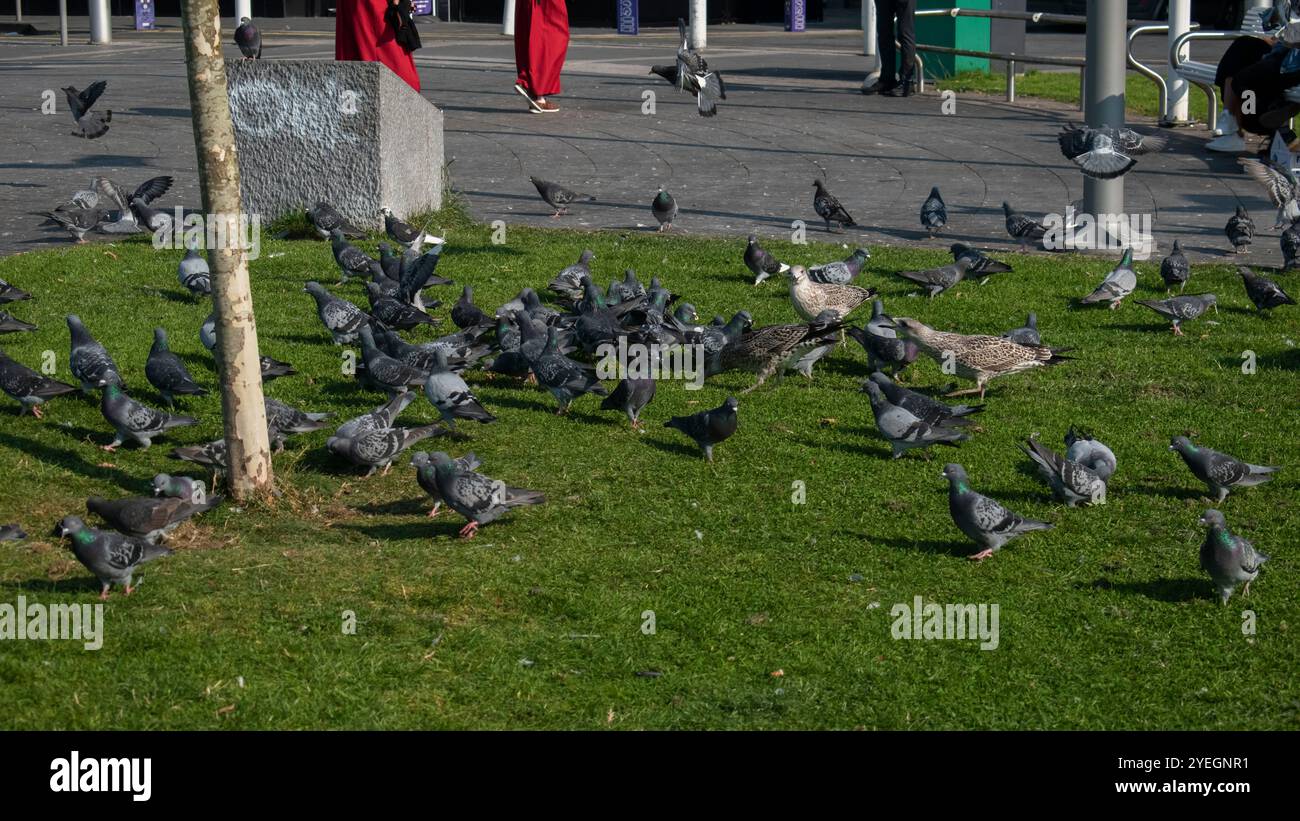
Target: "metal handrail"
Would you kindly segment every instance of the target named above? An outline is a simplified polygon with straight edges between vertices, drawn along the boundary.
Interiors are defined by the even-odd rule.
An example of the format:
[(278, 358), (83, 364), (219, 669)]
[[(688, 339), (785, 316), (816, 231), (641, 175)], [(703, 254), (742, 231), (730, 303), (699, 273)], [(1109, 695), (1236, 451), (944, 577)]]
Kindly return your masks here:
[[(1163, 32), (1167, 33), (1170, 28), (1169, 24), (1148, 24), (1134, 27), (1128, 35), (1127, 57), (1128, 65), (1141, 74), (1152, 80), (1157, 86), (1159, 100), (1158, 105), (1161, 125), (1171, 125), (1175, 123), (1169, 118), (1169, 99), (1167, 83), (1163, 76), (1149, 66), (1137, 60), (1133, 53), (1136, 37), (1145, 34)], [(1194, 30), (1198, 28), (1198, 24), (1192, 23), (1189, 30)]]
[[(1181, 70), (1182, 66), (1190, 60), (1190, 48), (1186, 58), (1182, 57), (1181, 53), (1184, 46), (1193, 39), (1218, 40), (1238, 39), (1247, 36), (1257, 36), (1254, 32), (1239, 30), (1235, 31), (1189, 31), (1176, 38), (1170, 48), (1170, 64), (1177, 71)], [(1215, 136), (1221, 136), (1222, 132), (1217, 128), (1218, 116), (1218, 99), (1213, 84), (1187, 77), (1188, 82), (1200, 87), (1206, 95), (1208, 104), (1207, 117), (1207, 125)]]

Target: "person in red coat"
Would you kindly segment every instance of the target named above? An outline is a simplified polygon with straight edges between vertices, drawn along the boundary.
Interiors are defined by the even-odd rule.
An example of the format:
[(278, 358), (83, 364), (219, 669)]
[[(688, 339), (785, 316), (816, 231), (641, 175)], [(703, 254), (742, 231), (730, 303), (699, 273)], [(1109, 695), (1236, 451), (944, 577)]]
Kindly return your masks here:
[(515, 50), (518, 75), (514, 89), (526, 99), (532, 113), (553, 113), (559, 111), (559, 107), (547, 99), (549, 95), (561, 93), (560, 76), (569, 43), (569, 27), (566, 0), (517, 0), (515, 22)]
[(383, 63), (416, 91), (420, 91), (420, 82), (412, 55), (397, 39), (397, 31), (391, 23), (392, 15), (388, 15), (390, 0), (336, 0), (336, 42), (335, 59), (341, 61), (377, 61)]

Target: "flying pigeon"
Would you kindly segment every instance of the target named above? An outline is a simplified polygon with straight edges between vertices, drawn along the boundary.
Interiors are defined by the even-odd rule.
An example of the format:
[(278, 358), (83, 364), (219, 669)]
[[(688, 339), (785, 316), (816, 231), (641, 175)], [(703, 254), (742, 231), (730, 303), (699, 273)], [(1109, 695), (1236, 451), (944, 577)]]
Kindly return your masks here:
[(552, 217), (559, 217), (568, 213), (568, 205), (579, 200), (593, 202), (597, 199), (593, 196), (573, 191), (558, 184), (530, 176), (530, 180), (537, 190), (542, 199), (549, 205), (556, 209)]
[(38, 326), (20, 320), (6, 312), (0, 311), (0, 334), (23, 332), (32, 332), (38, 330)]
[(711, 117), (717, 115), (717, 102), (726, 99), (725, 85), (720, 74), (710, 70), (702, 55), (690, 48), (685, 21), (679, 17), (678, 22), (680, 41), (674, 66), (654, 66), (651, 71), (676, 85), (678, 89), (692, 94), (697, 100), (697, 109), (700, 116)]
[(1137, 273), (1132, 267), (1132, 249), (1125, 249), (1124, 255), (1119, 263), (1091, 293), (1081, 298), (1081, 304), (1091, 304), (1107, 302), (1112, 310), (1118, 309), (1123, 299), (1134, 291), (1137, 285)]
[(997, 377), (1043, 366), (1054, 365), (1072, 358), (1060, 355), (1067, 350), (1023, 345), (1001, 337), (986, 335), (967, 335), (936, 331), (913, 318), (895, 318), (894, 325), (906, 338), (914, 340), (925, 353), (944, 365), (951, 363), (960, 377), (977, 381), (976, 388), (952, 392), (947, 396), (958, 396), (976, 393), (983, 399), (989, 381)]
[(315, 282), (307, 282), (303, 290), (312, 295), (316, 302), (318, 316), (331, 335), (336, 345), (343, 345), (355, 342), (358, 338), (360, 329), (368, 325), (370, 317), (349, 301), (328, 293), (323, 286)]
[(197, 424), (198, 420), (192, 417), (171, 414), (147, 406), (127, 396), (118, 385), (109, 383), (102, 388), (101, 414), (117, 432), (111, 444), (101, 447), (112, 453), (128, 439), (134, 440), (143, 448), (148, 449), (152, 439), (175, 427)]
[(208, 395), (208, 390), (195, 382), (181, 359), (169, 349), (166, 331), (160, 327), (154, 329), (154, 341), (146, 361), (145, 372), (147, 379), (159, 392), (163, 400), (169, 407), (174, 406), (175, 394), (201, 396)]
[(1161, 261), (1160, 275), (1169, 291), (1177, 284), (1181, 294), (1190, 278), (1190, 265), (1181, 248), (1180, 242), (1175, 240), (1170, 254)]
[(751, 234), (748, 238), (746, 249), (744, 255), (745, 266), (755, 275), (754, 286), (759, 284), (772, 275), (783, 273), (789, 270), (789, 266), (780, 262), (768, 252), (760, 246), (755, 235)]
[(97, 208), (102, 214), (102, 220), (95, 229), (103, 233), (137, 233), (144, 229), (155, 230), (171, 220), (167, 215), (147, 209), (149, 204), (163, 195), (170, 189), (174, 181), (173, 177), (163, 175), (149, 178), (131, 191), (106, 177), (96, 177), (93, 182), (93, 191), (80, 192), (80, 196), (91, 195), (82, 202), (93, 203), (83, 207)]
[(1035, 463), (1040, 474), (1052, 490), (1055, 497), (1071, 508), (1081, 503), (1092, 505), (1106, 504), (1106, 481), (1090, 469), (1056, 453), (1039, 442), (1036, 436), (1030, 436), (1021, 448)]
[(1064, 438), (1067, 447), (1066, 458), (1089, 469), (1104, 481), (1108, 482), (1117, 469), (1117, 460), (1113, 451), (1106, 445), (1090, 435), (1071, 426)]
[(1258, 182), (1264, 188), (1270, 202), (1278, 209), (1274, 227), (1278, 229), (1294, 224), (1300, 217), (1300, 202), (1297, 202), (1297, 193), (1300, 193), (1300, 183), (1288, 164), (1275, 165), (1255, 159), (1242, 159), (1241, 164), (1251, 178)]
[(970, 264), (969, 258), (963, 257), (952, 264), (921, 271), (900, 271), (894, 272), (899, 276), (925, 286), (931, 299), (948, 289), (953, 287), (961, 281), (969, 270)]
[(1260, 568), (1271, 557), (1256, 550), (1251, 542), (1231, 532), (1222, 513), (1214, 509), (1207, 509), (1198, 522), (1207, 528), (1206, 536), (1199, 553), (1201, 567), (1210, 575), (1223, 605), (1227, 603), (1237, 585), (1244, 583), (1243, 596), (1248, 596), (1251, 582), (1257, 578)]
[(881, 435), (890, 442), (894, 459), (898, 459), (911, 449), (923, 449), (935, 444), (944, 444), (952, 446), (969, 438), (968, 434), (961, 430), (948, 427), (941, 423), (931, 425), (906, 409), (890, 402), (879, 385), (872, 380), (863, 384), (863, 390), (868, 393), (874, 418)]
[(205, 496), (199, 502), (189, 498), (157, 497), (138, 496), (112, 500), (96, 497), (87, 498), (86, 506), (88, 511), (99, 516), (115, 530), (127, 536), (141, 539), (151, 544), (156, 544), (166, 535), (187, 520), (220, 504), (224, 498), (219, 495)]
[(817, 283), (845, 285), (850, 284), (855, 280), (860, 272), (865, 261), (870, 258), (870, 252), (864, 248), (856, 248), (851, 255), (844, 260), (811, 267), (807, 271), (809, 279)]
[(1022, 345), (1033, 346), (1041, 346), (1042, 344), (1037, 325), (1036, 313), (1030, 312), (1027, 317), (1025, 326), (1010, 330), (1001, 335), (1005, 338)]
[(1181, 323), (1198, 317), (1212, 306), (1217, 313), (1217, 297), (1213, 294), (1200, 294), (1198, 295), (1181, 295), (1162, 300), (1137, 300), (1137, 304), (1144, 306), (1171, 320), (1174, 335), (1183, 336)]
[(1295, 300), (1291, 297), (1275, 282), (1267, 277), (1253, 272), (1249, 267), (1239, 265), (1238, 274), (1242, 279), (1247, 295), (1259, 311), (1264, 311), (1288, 304), (1296, 304)]
[(424, 383), (425, 395), (438, 411), (442, 419), (454, 430), (456, 419), (468, 419), (484, 423), (494, 422), (497, 418), (484, 408), (463, 379), (449, 368), (446, 352), (439, 349), (435, 354), (434, 366)]
[(1132, 157), (1162, 151), (1168, 142), (1164, 137), (1144, 135), (1127, 128), (1095, 128), (1067, 124), (1058, 135), (1058, 142), (1063, 155), (1074, 162), (1086, 176), (1096, 179), (1114, 179), (1127, 173), (1137, 162)]
[(827, 233), (831, 231), (831, 222), (838, 222), (845, 228), (858, 226), (852, 216), (846, 211), (837, 198), (826, 189), (821, 179), (815, 179), (813, 184), (815, 188), (813, 203), (815, 213), (825, 221)]
[(350, 223), (332, 206), (328, 202), (320, 201), (306, 211), (306, 216), (318, 234), (324, 239), (330, 239), (333, 231), (340, 230), (348, 239), (360, 239), (365, 236), (365, 232)]
[(95, 575), (101, 584), (100, 600), (107, 600), (112, 584), (117, 583), (124, 587), (125, 594), (129, 596), (134, 590), (132, 585), (134, 574), (140, 565), (174, 552), (170, 549), (110, 531), (103, 531), (87, 527), (78, 516), (66, 516), (55, 527), (54, 536), (71, 538), (71, 548), (78, 561)]
[(66, 320), (71, 335), (70, 368), (72, 374), (79, 382), (83, 391), (108, 385), (124, 386), (119, 370), (105, 348), (93, 338), (77, 315), (67, 315)]
[(876, 290), (851, 285), (821, 284), (810, 280), (806, 269), (802, 266), (796, 265), (788, 273), (790, 280), (790, 298), (796, 313), (806, 321), (811, 322), (824, 311), (831, 311), (837, 320), (841, 320), (864, 303), (872, 299)]
[(927, 231), (929, 236), (933, 237), (946, 226), (948, 219), (946, 207), (937, 186), (932, 188), (930, 194), (921, 206), (920, 217), (921, 225)]
[(189, 248), (178, 266), (178, 280), (193, 296), (210, 296), (212, 292), (211, 276), (207, 260), (194, 245)]
[(1, 279), (0, 280), (0, 304), (3, 304), (31, 299), (31, 294), (20, 289)]
[(1029, 243), (1041, 244), (1048, 230), (1041, 224), (1013, 210), (1009, 203), (1002, 202), (1007, 233), (1020, 243), (1020, 251), (1026, 251)]
[(410, 446), (426, 438), (444, 433), (445, 429), (438, 424), (412, 428), (390, 428), (362, 433), (349, 437), (336, 435), (329, 438), (326, 444), (327, 450), (346, 459), (359, 466), (368, 467), (367, 478), (382, 466), (384, 476), (388, 473), (394, 459)]
[(44, 417), (40, 407), (46, 400), (78, 391), (76, 387), (46, 377), (10, 358), (4, 351), (0, 349), (0, 390), (20, 403), (19, 415), (28, 410), (37, 418)]
[(39, 212), (38, 216), (43, 216), (59, 225), (80, 244), (85, 242), (85, 235), (100, 226), (105, 218), (104, 212), (97, 208), (89, 208), (65, 211)]
[(662, 232), (671, 228), (678, 211), (678, 206), (672, 195), (661, 187), (652, 202), (652, 212), (659, 224), (658, 231)]
[(966, 471), (959, 464), (947, 464), (942, 475), (949, 480), (949, 508), (953, 521), (961, 531), (983, 549), (967, 558), (976, 561), (983, 561), (1007, 543), (1024, 533), (1052, 529), (1053, 525), (1049, 523), (1025, 518), (1009, 510), (996, 501), (971, 489)]
[(434, 481), (441, 498), (447, 505), (467, 519), (468, 523), (460, 532), (461, 538), (472, 538), (481, 526), (496, 520), (515, 507), (545, 503), (544, 495), (535, 491), (512, 487), (472, 470), (462, 469), (457, 461), (444, 452), (432, 452), (428, 457), (434, 468)]
[[(410, 465), (416, 468), (417, 481), (421, 488), (434, 500), (434, 504), (429, 513), (427, 518), (433, 518), (437, 516), (443, 501), (441, 493), (437, 485), (435, 464), (431, 461), (429, 452), (417, 451), (412, 454)], [(474, 471), (481, 467), (481, 462), (474, 453), (468, 453), (454, 460), (456, 468), (461, 471)]]
[(1238, 205), (1233, 216), (1228, 221), (1225, 227), (1225, 233), (1234, 248), (1235, 253), (1246, 253), (1255, 233), (1255, 227), (1253, 222), (1244, 206)]
[(640, 413), (654, 398), (657, 387), (657, 380), (652, 377), (637, 377), (625, 376), (618, 384), (613, 392), (602, 401), (601, 410), (620, 410), (627, 416), (633, 429), (639, 432), (642, 428)]
[(970, 260), (968, 274), (984, 277), (993, 274), (1013, 271), (1011, 266), (986, 256), (983, 252), (960, 243), (955, 243), (950, 246), (950, 252), (953, 256), (955, 262), (959, 261), (964, 258)]
[(1250, 464), (1223, 453), (1195, 445), (1185, 436), (1174, 436), (1169, 449), (1178, 453), (1196, 478), (1204, 482), (1217, 503), (1222, 503), (1232, 489), (1243, 487), (1250, 487), (1269, 482), (1280, 468)]
[(680, 431), (693, 440), (703, 451), (707, 462), (713, 462), (713, 447), (731, 437), (738, 429), (738, 400), (733, 396), (726, 399), (722, 405), (714, 409), (700, 412), (687, 416), (674, 416), (664, 423), (664, 427), (673, 428)]
[(241, 17), (240, 22), (234, 33), (234, 41), (245, 59), (260, 59), (262, 48), (261, 34), (248, 17)]
[(106, 110), (101, 114), (90, 110), (106, 89), (107, 81), (100, 80), (92, 83), (80, 92), (72, 86), (62, 88), (77, 129), (71, 133), (79, 138), (96, 139), (107, 133), (112, 117), (112, 110)]
[(417, 230), (407, 223), (394, 216), (392, 211), (388, 207), (384, 207), (380, 209), (384, 217), (386, 234), (404, 247), (419, 249), (425, 244), (434, 245), (443, 245), (445, 240), (421, 230)]

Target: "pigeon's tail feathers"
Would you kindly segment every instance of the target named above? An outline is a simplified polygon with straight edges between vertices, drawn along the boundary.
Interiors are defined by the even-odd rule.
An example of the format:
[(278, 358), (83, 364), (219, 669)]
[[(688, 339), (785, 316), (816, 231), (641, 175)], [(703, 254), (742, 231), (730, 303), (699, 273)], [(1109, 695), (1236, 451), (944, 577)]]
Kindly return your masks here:
[(1045, 531), (1054, 529), (1055, 525), (1051, 523), (1039, 520), (1025, 519), (1016, 528), (1016, 532), (1020, 533), (1036, 531)]
[(1140, 147), (1133, 150), (1133, 153), (1145, 154), (1152, 153), (1157, 153), (1162, 151), (1168, 146), (1168, 138), (1164, 136), (1154, 135), (1143, 135)]
[(537, 505), (545, 503), (546, 499), (543, 493), (536, 491), (526, 489), (506, 486), (506, 503), (512, 507), (516, 506)]
[(710, 117), (717, 115), (717, 102), (726, 98), (725, 91), (721, 77), (717, 72), (711, 72), (704, 77), (703, 84), (697, 94), (698, 111), (701, 116)]
[(1115, 179), (1127, 173), (1136, 164), (1136, 160), (1123, 154), (1108, 152), (1100, 152), (1092, 151), (1077, 156), (1071, 159), (1083, 172), (1086, 176), (1096, 179)]
[(1020, 446), (1023, 451), (1036, 463), (1042, 476), (1050, 480), (1058, 473), (1064, 461), (1063, 457), (1045, 447), (1034, 438), (1030, 438), (1026, 444)]

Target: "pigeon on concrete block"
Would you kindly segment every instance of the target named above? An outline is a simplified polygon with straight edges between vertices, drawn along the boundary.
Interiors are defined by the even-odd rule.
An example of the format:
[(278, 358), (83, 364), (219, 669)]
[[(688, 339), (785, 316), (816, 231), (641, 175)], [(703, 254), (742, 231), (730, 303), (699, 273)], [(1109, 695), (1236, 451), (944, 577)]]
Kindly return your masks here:
[(937, 186), (932, 188), (929, 195), (921, 206), (920, 219), (922, 227), (927, 231), (929, 236), (933, 237), (946, 226), (948, 219), (946, 207)]
[(249, 17), (241, 17), (240, 22), (234, 33), (234, 41), (245, 59), (260, 59), (262, 48), (261, 35)]
[(1234, 248), (1234, 252), (1239, 254), (1247, 252), (1255, 234), (1255, 226), (1245, 207), (1238, 205), (1233, 216), (1228, 221), (1225, 227), (1225, 234)]
[(556, 210), (552, 217), (558, 217), (568, 214), (568, 206), (577, 201), (595, 202), (596, 198), (590, 195), (573, 191), (561, 185), (541, 179), (537, 177), (530, 176), (530, 180), (543, 200)]

